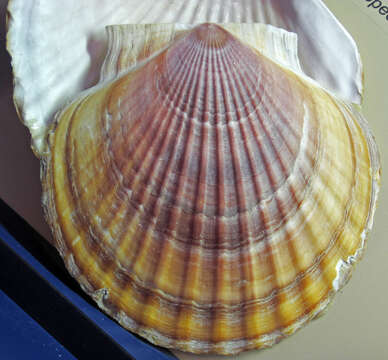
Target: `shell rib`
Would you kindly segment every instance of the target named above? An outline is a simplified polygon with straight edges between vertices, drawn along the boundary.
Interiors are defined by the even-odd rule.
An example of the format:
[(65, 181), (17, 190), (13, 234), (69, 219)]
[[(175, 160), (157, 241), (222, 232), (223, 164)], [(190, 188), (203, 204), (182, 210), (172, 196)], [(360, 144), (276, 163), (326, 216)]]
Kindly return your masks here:
[(49, 153), (43, 160), (44, 195), (47, 217), (55, 235), (55, 243), (72, 274), (99, 305), (125, 327), (160, 345), (197, 353), (233, 354), (244, 350), (269, 346), (292, 333), (323, 310), (335, 292), (342, 286), (362, 251), (375, 206), (378, 176), (377, 151), (370, 133), (349, 108), (312, 82), (275, 62), (222, 27), (214, 24), (203, 24), (178, 32), (152, 55), (133, 63), (129, 70), (83, 94), (60, 113), (50, 132)]

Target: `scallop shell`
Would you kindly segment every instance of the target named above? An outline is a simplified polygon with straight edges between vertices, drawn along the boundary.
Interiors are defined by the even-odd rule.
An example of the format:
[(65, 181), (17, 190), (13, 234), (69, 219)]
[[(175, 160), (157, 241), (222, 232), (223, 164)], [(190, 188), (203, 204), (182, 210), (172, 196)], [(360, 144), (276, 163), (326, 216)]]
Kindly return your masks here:
[(299, 38), (301, 63), (305, 73), (329, 90), (349, 102), (360, 102), (362, 89), (362, 66), (357, 48), (352, 38), (343, 27), (320, 0), (301, 1), (297, 0), (156, 0), (68, 0), (64, 1), (38, 0), (10, 0), (8, 8), (9, 15), (7, 41), (7, 46), (11, 55), (15, 81), (14, 99), (18, 111), (24, 124), (29, 128), (32, 138), (32, 149), (39, 158), (44, 151), (47, 128), (52, 121), (54, 114), (81, 91), (94, 85), (98, 79), (101, 62), (105, 55), (106, 39), (104, 29), (106, 25), (129, 23), (202, 23), (206, 22), (229, 23), (267, 23), (297, 33)]
[(325, 309), (335, 293), (344, 285), (363, 250), (366, 236), (371, 226), (378, 188), (379, 168), (377, 148), (364, 120), (355, 110), (302, 74), (296, 55), (296, 38), (288, 33), (261, 25), (224, 25), (206, 24), (187, 26), (167, 25), (110, 27), (111, 41), (100, 84), (82, 94), (59, 113), (50, 130), (46, 155), (42, 157), (45, 213), (55, 236), (55, 243), (71, 273), (102, 308), (124, 326), (156, 344), (196, 353), (234, 354), (249, 349), (270, 346), (294, 332)]

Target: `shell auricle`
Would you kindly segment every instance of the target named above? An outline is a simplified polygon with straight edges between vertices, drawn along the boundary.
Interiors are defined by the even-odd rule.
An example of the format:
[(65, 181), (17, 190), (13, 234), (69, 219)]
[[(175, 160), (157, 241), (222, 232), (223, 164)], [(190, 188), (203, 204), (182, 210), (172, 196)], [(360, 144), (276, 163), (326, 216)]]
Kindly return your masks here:
[(266, 347), (291, 334), (324, 310), (336, 292), (344, 285), (363, 250), (366, 236), (371, 227), (379, 180), (378, 151), (366, 123), (357, 111), (303, 74), (298, 61), (295, 35), (270, 26), (255, 24), (204, 24), (197, 25), (130, 25), (109, 27), (110, 43), (99, 84), (83, 93), (57, 114), (48, 136), (48, 146), (42, 157), (42, 174), (46, 215), (54, 234), (54, 241), (71, 273), (102, 308), (122, 325), (159, 345), (196, 353), (234, 354), (249, 349)]

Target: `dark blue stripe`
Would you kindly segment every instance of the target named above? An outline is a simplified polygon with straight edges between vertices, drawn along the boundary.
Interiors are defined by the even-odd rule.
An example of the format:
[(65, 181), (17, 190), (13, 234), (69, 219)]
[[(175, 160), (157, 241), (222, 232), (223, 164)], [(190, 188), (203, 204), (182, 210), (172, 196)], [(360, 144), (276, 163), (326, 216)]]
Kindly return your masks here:
[[(97, 308), (74, 291), (80, 291), (74, 282), (74, 290), (71, 289), (49, 271), (16, 240), (2, 224), (6, 223), (8, 228), (21, 237), (20, 228), (31, 231), (31, 235), (25, 232), (23, 242), (34, 241), (38, 234), (0, 200), (0, 288), (27, 313), (33, 318), (70, 352), (79, 359), (99, 358), (124, 359), (144, 359), (167, 360), (177, 359), (174, 355), (163, 349), (156, 347), (127, 331), (105, 315)], [(72, 283), (65, 279), (66, 283)], [(6, 215), (4, 210), (8, 210)], [(2, 359), (4, 355), (0, 353)]]

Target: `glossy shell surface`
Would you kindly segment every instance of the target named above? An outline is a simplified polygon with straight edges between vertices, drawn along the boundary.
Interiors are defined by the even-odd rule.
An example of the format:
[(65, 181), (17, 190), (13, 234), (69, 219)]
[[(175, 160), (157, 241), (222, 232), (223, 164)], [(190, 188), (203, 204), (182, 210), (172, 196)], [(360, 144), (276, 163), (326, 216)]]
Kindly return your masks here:
[[(250, 43), (245, 33), (227, 25), (204, 24), (179, 28), (166, 25), (156, 31), (163, 39), (140, 41), (135, 57), (123, 47), (110, 47), (100, 84), (84, 93), (59, 112), (50, 130), (47, 152), (42, 158), (45, 213), (55, 235), (55, 244), (72, 274), (101, 307), (125, 327), (160, 345), (197, 353), (234, 354), (248, 349), (266, 347), (291, 334), (322, 311), (346, 281), (363, 250), (366, 236), (371, 226), (376, 199), (379, 170), (377, 148), (364, 120), (355, 110), (302, 74), (298, 62), (278, 54), (274, 49), (264, 56), (269, 43)], [(128, 26), (129, 30), (143, 40), (154, 28)]]

